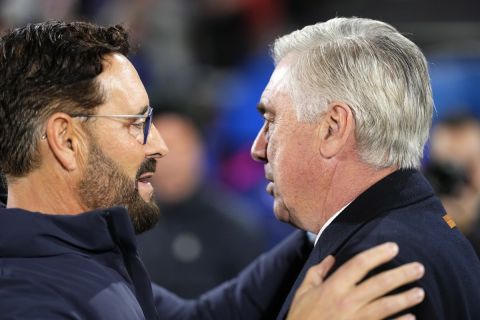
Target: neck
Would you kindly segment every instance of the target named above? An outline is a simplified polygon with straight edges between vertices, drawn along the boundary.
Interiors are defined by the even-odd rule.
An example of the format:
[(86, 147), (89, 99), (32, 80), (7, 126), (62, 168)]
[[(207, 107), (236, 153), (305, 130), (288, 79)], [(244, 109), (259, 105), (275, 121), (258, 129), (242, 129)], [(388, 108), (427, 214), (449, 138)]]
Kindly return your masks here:
[(75, 191), (75, 184), (67, 177), (59, 175), (54, 172), (50, 172), (44, 173), (40, 168), (25, 177), (17, 178), (13, 181), (8, 181), (8, 193), (7, 208), (20, 208), (28, 211), (39, 212), (47, 214), (77, 214), (89, 210), (81, 204)]
[(341, 209), (353, 201), (370, 187), (386, 176), (397, 170), (395, 167), (381, 168), (377, 168), (358, 162), (353, 162), (346, 165), (344, 164), (336, 166), (334, 169), (329, 190), (326, 195), (320, 220), (317, 226), (319, 231), (328, 219)]

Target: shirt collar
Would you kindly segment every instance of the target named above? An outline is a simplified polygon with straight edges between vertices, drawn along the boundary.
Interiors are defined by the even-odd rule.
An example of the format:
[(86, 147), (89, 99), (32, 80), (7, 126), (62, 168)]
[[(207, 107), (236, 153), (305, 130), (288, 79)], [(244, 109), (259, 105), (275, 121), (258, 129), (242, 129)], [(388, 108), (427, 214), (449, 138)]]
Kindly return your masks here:
[(352, 202), (349, 202), (343, 207), (330, 217), (322, 227), (319, 232), (316, 236), (315, 243), (314, 241), (314, 245), (315, 247), (321, 235), (324, 231), (333, 221), (341, 212), (345, 210), (345, 208)]

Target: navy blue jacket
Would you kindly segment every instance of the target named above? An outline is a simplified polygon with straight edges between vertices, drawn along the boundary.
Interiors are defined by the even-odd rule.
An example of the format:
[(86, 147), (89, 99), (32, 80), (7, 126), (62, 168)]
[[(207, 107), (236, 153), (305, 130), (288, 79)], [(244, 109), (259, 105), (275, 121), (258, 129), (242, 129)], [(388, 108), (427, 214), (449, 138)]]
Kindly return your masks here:
[(265, 319), (274, 318), (308, 255), (309, 246), (303, 233), (296, 233), (271, 252), (260, 257), (236, 278), (193, 301), (183, 300), (161, 288), (152, 284), (137, 254), (132, 225), (125, 209), (113, 208), (71, 216), (63, 215), (48, 215), (16, 209), (0, 209), (0, 319), (110, 319), (114, 320), (157, 319)]
[(393, 241), (399, 244), (400, 252), (394, 261), (376, 270), (372, 274), (417, 260), (425, 265), (426, 275), (417, 284), (426, 290), (426, 298), (419, 306), (410, 310), (419, 319), (449, 319), (476, 320), (480, 319), (480, 263), (470, 244), (456, 228), (450, 226), (444, 218), (445, 211), (429, 184), (419, 172), (414, 170), (395, 171), (371, 187), (351, 203), (325, 230), (303, 268), (281, 310), (278, 319), (284, 319), (291, 304), (294, 292), (303, 279), (308, 268), (324, 259), (327, 255), (332, 254), (336, 259), (335, 269), (356, 254), (368, 248), (387, 241)]

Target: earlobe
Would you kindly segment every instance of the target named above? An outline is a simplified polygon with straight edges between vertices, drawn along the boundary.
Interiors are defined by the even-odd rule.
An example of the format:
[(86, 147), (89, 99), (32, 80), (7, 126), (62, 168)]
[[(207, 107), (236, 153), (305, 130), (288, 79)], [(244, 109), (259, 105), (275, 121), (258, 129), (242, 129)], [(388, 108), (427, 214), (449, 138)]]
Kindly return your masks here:
[(330, 104), (323, 118), (320, 130), (321, 137), (320, 152), (323, 157), (329, 159), (334, 157), (340, 153), (346, 144), (350, 135), (354, 129), (354, 121), (353, 112), (347, 104), (343, 102), (334, 102)]
[(64, 113), (56, 113), (51, 116), (47, 122), (46, 131), (46, 139), (51, 151), (58, 162), (66, 171), (73, 171), (78, 167), (77, 160), (77, 152), (74, 141), (75, 137), (73, 127), (73, 121), (71, 117)]

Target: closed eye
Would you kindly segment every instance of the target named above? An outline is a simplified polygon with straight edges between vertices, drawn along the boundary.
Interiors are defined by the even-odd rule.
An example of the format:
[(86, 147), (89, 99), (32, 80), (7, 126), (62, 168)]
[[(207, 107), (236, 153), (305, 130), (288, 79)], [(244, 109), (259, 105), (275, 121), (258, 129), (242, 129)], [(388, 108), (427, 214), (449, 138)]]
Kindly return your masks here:
[(264, 117), (265, 124), (268, 129), (270, 126), (270, 125), (274, 124), (274, 119), (270, 118)]
[(143, 129), (144, 125), (145, 125), (145, 121), (141, 121), (143, 122), (136, 122), (129, 124), (132, 126), (136, 128), (137, 129)]

